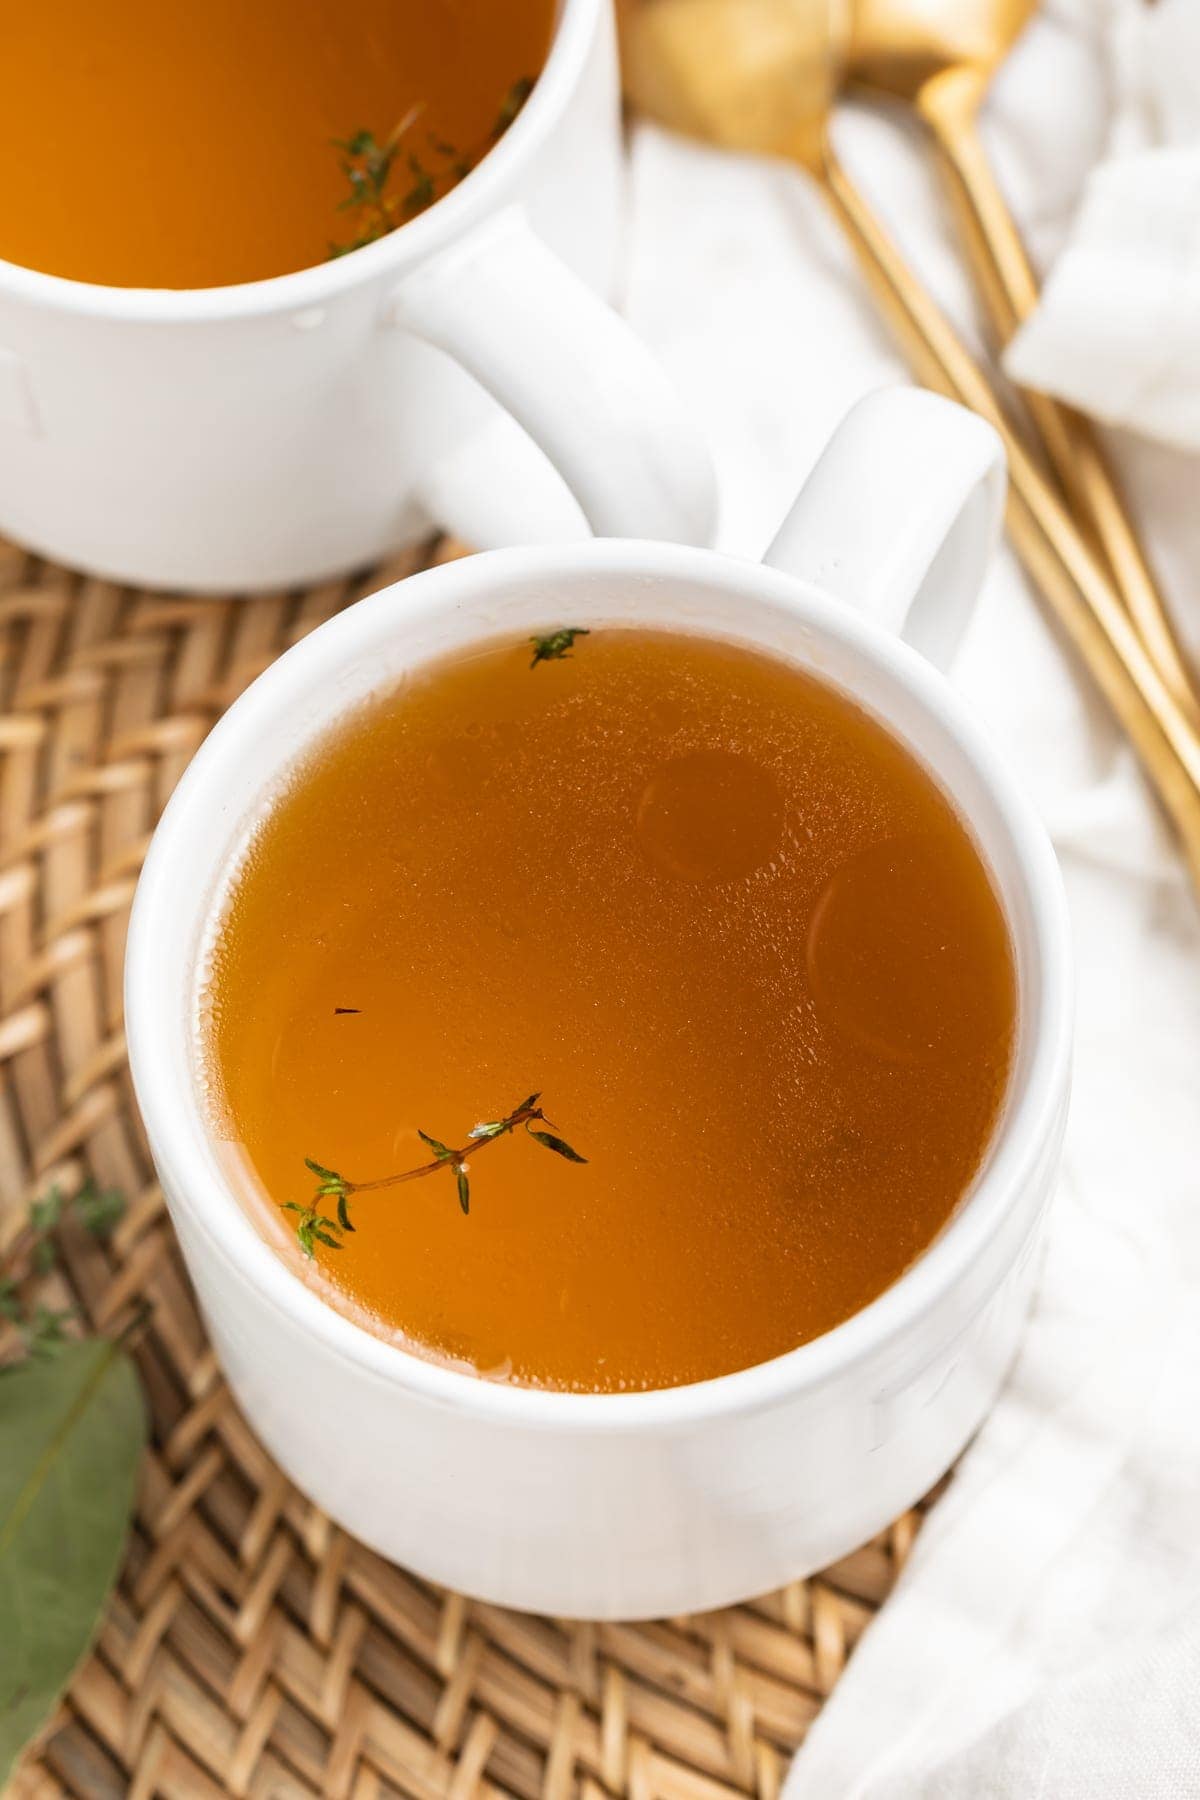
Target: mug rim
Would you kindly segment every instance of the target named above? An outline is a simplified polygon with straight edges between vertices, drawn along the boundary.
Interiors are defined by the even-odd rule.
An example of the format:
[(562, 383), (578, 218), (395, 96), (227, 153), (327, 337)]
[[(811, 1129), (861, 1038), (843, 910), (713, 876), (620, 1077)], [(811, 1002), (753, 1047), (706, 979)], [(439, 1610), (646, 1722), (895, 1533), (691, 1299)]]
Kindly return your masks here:
[(433, 254), (468, 229), (474, 219), (504, 204), (504, 185), (511, 170), (534, 149), (566, 107), (586, 67), (595, 27), (610, 0), (560, 0), (547, 58), (526, 103), (500, 139), (453, 189), (416, 217), (349, 255), (253, 281), (198, 288), (153, 288), (114, 286), (54, 275), (0, 258), (0, 292), (46, 309), (125, 322), (189, 323), (226, 321), (318, 306), (376, 279), (391, 276)]
[[(492, 550), (416, 573), (348, 607), (295, 645), (254, 681), (217, 722), (174, 789), (147, 853), (130, 920), (125, 975), (126, 1032), (133, 1085), (157, 1167), (215, 1253), (267, 1304), (313, 1334), (356, 1369), (459, 1412), (529, 1428), (640, 1432), (765, 1408), (784, 1396), (834, 1383), (928, 1312), (984, 1254), (1056, 1132), (1069, 1082), (1074, 978), (1065, 892), (1050, 841), (1030, 802), (962, 698), (926, 659), (827, 591), (777, 569), (709, 550), (637, 540), (595, 539), (569, 544)], [(205, 836), (193, 823), (222, 804), (221, 768), (259, 736), (258, 712), (319, 675), (322, 682), (407, 625), (417, 601), (438, 612), (455, 612), (473, 590), (518, 581), (545, 583), (599, 575), (628, 580), (664, 577), (735, 595), (748, 590), (885, 671), (945, 730), (985, 785), (1011, 850), (1033, 929), (1034, 1013), (1025, 1027), (1032, 1047), (1021, 1090), (997, 1125), (986, 1163), (950, 1221), (909, 1267), (876, 1298), (826, 1333), (764, 1362), (698, 1382), (630, 1393), (575, 1393), (493, 1382), (415, 1353), (364, 1328), (311, 1288), (263, 1238), (217, 1165), (195, 1080), (177, 1082), (169, 1050), (181, 1027), (172, 987), (160, 974), (171, 966), (158, 943), (171, 909), (159, 902), (165, 878)], [(206, 875), (213, 875), (228, 845), (215, 830)], [(397, 617), (396, 590), (405, 592), (405, 612)], [(276, 764), (276, 774), (295, 760), (291, 752)]]

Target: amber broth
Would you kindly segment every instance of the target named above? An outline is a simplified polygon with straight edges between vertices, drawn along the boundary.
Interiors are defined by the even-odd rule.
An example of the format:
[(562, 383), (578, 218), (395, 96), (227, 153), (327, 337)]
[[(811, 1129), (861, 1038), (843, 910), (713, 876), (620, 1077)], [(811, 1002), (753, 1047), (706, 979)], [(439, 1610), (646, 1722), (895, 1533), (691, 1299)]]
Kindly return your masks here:
[(57, 0), (53, 7), (5, 6), (0, 17), (0, 65), (4, 72), (4, 103), (0, 110), (0, 257), (44, 272), (109, 285), (191, 288), (242, 282), (287, 273), (325, 260), (333, 244), (353, 242), (364, 220), (362, 210), (338, 211), (350, 191), (334, 141), (368, 129), (381, 144), (414, 107), (421, 110), (405, 134), (386, 189), (400, 202), (419, 188), (409, 155), (435, 178), (485, 153), (513, 85), (538, 75), (550, 46), (555, 0), (276, 0), (206, 0), (199, 6), (152, 0)]
[(1015, 970), (1002, 909), (971, 838), (931, 778), (893, 737), (849, 700), (778, 660), (703, 638), (620, 628), (580, 637), (569, 657), (531, 667), (528, 642), (486, 649), (429, 668), (351, 718), (294, 776), (238, 872), (215, 950), (207, 1031), (226, 1122), (274, 1203), (310, 1196), (304, 1155), (359, 1181), (426, 1162), (418, 1128), (455, 1147), (477, 1121), (500, 1118), (536, 1088), (559, 1132), (589, 1160), (575, 1167), (518, 1133), (471, 1157), (471, 1214), (460, 1213), (451, 1172), (352, 1200), (356, 1233), (308, 1266), (341, 1305), (432, 1352), (520, 1382), (587, 1391), (662, 1387), (727, 1373), (787, 1351), (844, 1320), (890, 1285), (943, 1228), (978, 1170), (1003, 1101), (1014, 1036)]

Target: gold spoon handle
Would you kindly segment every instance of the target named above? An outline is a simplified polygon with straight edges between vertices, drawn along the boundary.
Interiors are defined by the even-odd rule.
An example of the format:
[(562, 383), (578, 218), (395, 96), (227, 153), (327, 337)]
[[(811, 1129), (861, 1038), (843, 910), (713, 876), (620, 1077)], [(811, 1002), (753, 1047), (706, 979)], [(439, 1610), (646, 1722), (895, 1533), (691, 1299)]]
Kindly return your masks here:
[(861, 263), (865, 277), (919, 377), (935, 389), (960, 400), (989, 420), (1001, 434), (1009, 460), (1011, 489), (1008, 519), (1015, 548), (1136, 748), (1144, 768), (1179, 831), (1195, 884), (1200, 890), (1200, 731), (1166, 682), (1057, 493), (1014, 432), (983, 372), (910, 269), (827, 145), (816, 173)]
[[(926, 83), (916, 103), (940, 146), (977, 283), (1000, 341), (1005, 344), (1038, 302), (1038, 285), (1015, 223), (978, 138), (976, 120), (983, 89), (974, 70), (956, 69)], [(1200, 714), (1193, 679), (1153, 573), (1093, 430), (1079, 414), (1047, 395), (1025, 389), (1023, 399), (1051, 465), (1080, 515), (1089, 521), (1131, 615), (1167, 685), (1199, 722)]]

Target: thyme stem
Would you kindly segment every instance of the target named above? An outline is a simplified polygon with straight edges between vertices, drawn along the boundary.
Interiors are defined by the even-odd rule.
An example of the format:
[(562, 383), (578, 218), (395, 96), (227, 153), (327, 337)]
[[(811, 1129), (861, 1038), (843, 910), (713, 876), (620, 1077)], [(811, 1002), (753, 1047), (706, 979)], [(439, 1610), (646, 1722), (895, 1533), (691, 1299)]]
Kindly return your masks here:
[(545, 1115), (540, 1107), (526, 1102), (503, 1121), (504, 1131), (490, 1132), (487, 1136), (472, 1140), (460, 1148), (451, 1150), (417, 1167), (389, 1176), (365, 1182), (346, 1182), (347, 1194), (376, 1191), (426, 1177), (445, 1167), (447, 1163), (460, 1164), (469, 1156), (477, 1155), (487, 1144), (496, 1140), (524, 1123), (544, 1119)]
[[(368, 1181), (356, 1182), (306, 1156), (305, 1165), (319, 1181), (315, 1193), (307, 1206), (293, 1200), (280, 1203), (282, 1210), (298, 1214), (296, 1233), (302, 1252), (311, 1259), (316, 1242), (336, 1251), (342, 1249), (344, 1235), (356, 1233), (347, 1206), (352, 1195), (386, 1189), (429, 1176), (444, 1168), (453, 1171), (461, 1212), (470, 1213), (470, 1192), (467, 1158), (476, 1155), (489, 1143), (523, 1126), (531, 1139), (572, 1163), (583, 1164), (587, 1160), (556, 1134), (531, 1129), (536, 1121), (549, 1122), (539, 1103), (540, 1093), (534, 1093), (502, 1119), (476, 1124), (464, 1145), (453, 1148), (419, 1130), (418, 1135), (435, 1151), (432, 1160), (411, 1169)], [(336, 1216), (321, 1211), (322, 1200), (336, 1201)]]

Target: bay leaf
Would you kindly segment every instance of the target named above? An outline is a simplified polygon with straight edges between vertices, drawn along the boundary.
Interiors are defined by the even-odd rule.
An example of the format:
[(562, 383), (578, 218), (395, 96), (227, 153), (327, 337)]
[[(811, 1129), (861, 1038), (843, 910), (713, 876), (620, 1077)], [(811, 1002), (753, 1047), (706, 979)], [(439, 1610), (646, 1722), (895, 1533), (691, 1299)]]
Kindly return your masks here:
[(132, 1512), (138, 1463), (145, 1434), (144, 1408), (135, 1369), (121, 1347), (101, 1339), (66, 1344), (52, 1357), (28, 1360), (0, 1374), (0, 1791), (20, 1751), (44, 1724), (92, 1641), (117, 1574)]

